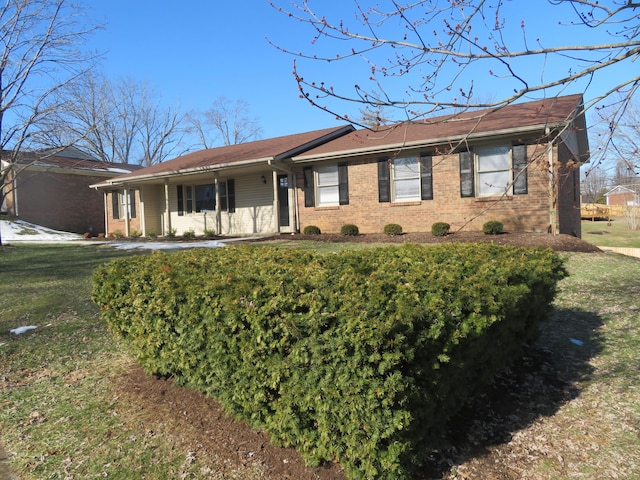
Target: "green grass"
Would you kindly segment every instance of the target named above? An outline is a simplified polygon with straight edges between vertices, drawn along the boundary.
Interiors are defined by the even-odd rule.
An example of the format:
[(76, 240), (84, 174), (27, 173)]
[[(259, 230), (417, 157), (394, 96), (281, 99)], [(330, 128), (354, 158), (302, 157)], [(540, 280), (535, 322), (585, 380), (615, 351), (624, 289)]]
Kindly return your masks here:
[[(155, 424), (152, 431), (135, 407), (122, 399), (115, 379), (123, 377), (133, 360), (116, 344), (100, 319), (98, 309), (90, 300), (90, 274), (96, 265), (115, 257), (135, 254), (102, 247), (71, 245), (20, 245), (0, 248), (0, 441), (8, 452), (12, 470), (22, 480), (50, 478), (92, 478), (103, 477), (123, 479), (162, 478), (263, 478), (264, 473), (234, 460), (206, 456), (190, 457), (190, 447), (184, 444), (168, 424)], [(520, 478), (640, 478), (640, 356), (640, 260), (612, 254), (566, 254), (570, 277), (562, 281), (552, 316), (544, 328), (539, 342), (548, 350), (548, 359), (578, 393), (547, 416), (539, 415), (505, 445), (503, 472), (512, 472), (517, 465)], [(350, 245), (295, 241), (295, 246), (330, 251)], [(35, 324), (39, 328), (17, 336), (8, 333), (9, 328)], [(569, 341), (570, 337), (584, 342), (581, 347)]]
[(605, 220), (601, 220), (593, 222), (588, 220), (582, 221), (582, 239), (594, 245), (601, 247), (617, 247), (640, 248), (640, 230), (629, 230), (626, 222), (623, 217), (615, 217), (609, 223)]

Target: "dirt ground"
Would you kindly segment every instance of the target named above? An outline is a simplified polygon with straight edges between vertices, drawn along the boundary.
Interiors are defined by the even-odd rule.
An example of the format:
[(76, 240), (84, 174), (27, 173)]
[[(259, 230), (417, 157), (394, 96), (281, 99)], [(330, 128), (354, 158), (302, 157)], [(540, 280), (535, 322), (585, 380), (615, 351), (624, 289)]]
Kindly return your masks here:
[[(127, 374), (117, 378), (115, 386), (121, 398), (141, 421), (147, 422), (150, 428), (164, 428), (158, 425), (161, 420), (183, 446), (197, 446), (196, 455), (200, 458), (210, 458), (212, 463), (224, 463), (231, 473), (235, 467), (252, 466), (263, 473), (259, 478), (283, 480), (341, 480), (345, 478), (338, 464), (329, 464), (316, 468), (306, 467), (295, 450), (271, 446), (267, 434), (252, 431), (248, 426), (229, 418), (215, 401), (191, 390), (174, 385), (170, 379), (160, 379), (147, 376), (135, 366)], [(429, 453), (430, 460), (424, 471), (416, 480), (465, 478), (482, 479), (515, 479), (513, 465), (501, 462), (499, 458), (509, 458), (509, 439), (512, 432), (521, 428), (538, 416), (551, 413), (544, 410), (572, 397), (573, 393), (569, 386), (559, 381), (545, 361), (544, 352), (530, 350), (505, 374), (500, 376), (451, 422), (451, 428), (443, 442), (444, 447), (439, 451)], [(479, 233), (459, 233), (442, 239), (426, 234), (410, 234), (394, 237), (383, 235), (360, 235), (356, 237), (346, 237), (339, 235), (323, 235), (310, 237), (285, 235), (269, 241), (290, 241), (294, 239), (312, 239), (318, 241), (396, 242), (461, 242), (478, 241), (525, 246), (545, 246), (560, 251), (585, 252), (601, 252), (598, 248), (572, 236), (564, 235), (555, 236), (539, 234), (506, 234), (490, 236)]]

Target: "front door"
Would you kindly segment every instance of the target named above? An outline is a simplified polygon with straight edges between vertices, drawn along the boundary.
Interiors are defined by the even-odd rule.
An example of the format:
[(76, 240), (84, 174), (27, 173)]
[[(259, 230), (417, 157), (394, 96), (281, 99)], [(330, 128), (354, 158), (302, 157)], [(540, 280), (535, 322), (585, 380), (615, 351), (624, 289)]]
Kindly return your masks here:
[(279, 208), (278, 210), (280, 231), (290, 231), (289, 193), (289, 184), (288, 175), (282, 174), (277, 176), (278, 188), (277, 190), (278, 194), (278, 202)]

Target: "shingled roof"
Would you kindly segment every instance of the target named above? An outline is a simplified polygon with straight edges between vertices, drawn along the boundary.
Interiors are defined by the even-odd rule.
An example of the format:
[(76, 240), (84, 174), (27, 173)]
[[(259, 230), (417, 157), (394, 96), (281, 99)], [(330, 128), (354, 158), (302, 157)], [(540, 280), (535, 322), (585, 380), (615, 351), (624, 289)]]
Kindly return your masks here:
[[(544, 132), (545, 128), (560, 128), (573, 122), (582, 105), (582, 95), (554, 97), (542, 100), (508, 105), (500, 108), (470, 111), (459, 114), (431, 118), (416, 122), (406, 122), (382, 127), (377, 130), (359, 130), (294, 157), (294, 161), (308, 161), (358, 155), (365, 153), (388, 152), (410, 147), (433, 146), (493, 135), (533, 132)], [(586, 129), (580, 133), (586, 140)], [(584, 121), (579, 126), (584, 126)]]
[[(202, 172), (252, 164), (266, 163), (270, 160), (278, 160), (291, 157), (353, 131), (354, 127), (350, 125), (345, 125), (340, 127), (336, 127), (239, 144), (214, 148), (198, 151), (124, 175), (114, 178), (112, 182), (105, 182), (110, 185), (116, 183), (177, 175), (196, 172)], [(99, 188), (104, 184), (94, 185)]]

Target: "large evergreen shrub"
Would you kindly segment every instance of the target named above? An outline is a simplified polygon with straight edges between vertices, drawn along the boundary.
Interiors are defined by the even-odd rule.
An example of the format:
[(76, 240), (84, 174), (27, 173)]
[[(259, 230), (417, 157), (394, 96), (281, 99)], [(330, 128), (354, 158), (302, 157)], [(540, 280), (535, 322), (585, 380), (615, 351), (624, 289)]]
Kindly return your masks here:
[(93, 296), (110, 328), (131, 351), (148, 373), (174, 376), (177, 381), (214, 397), (230, 412), (269, 434), (275, 443), (296, 448), (309, 464), (338, 460), (350, 478), (404, 479), (420, 460), (419, 453), (438, 443), (445, 422), (480, 385), (515, 357), (523, 343), (532, 339), (551, 305), (557, 282), (566, 274), (559, 256), (549, 250), (453, 244), (437, 246), (405, 245), (328, 254), (260, 247), (244, 247), (162, 253), (117, 260), (98, 268), (93, 275)]

